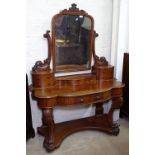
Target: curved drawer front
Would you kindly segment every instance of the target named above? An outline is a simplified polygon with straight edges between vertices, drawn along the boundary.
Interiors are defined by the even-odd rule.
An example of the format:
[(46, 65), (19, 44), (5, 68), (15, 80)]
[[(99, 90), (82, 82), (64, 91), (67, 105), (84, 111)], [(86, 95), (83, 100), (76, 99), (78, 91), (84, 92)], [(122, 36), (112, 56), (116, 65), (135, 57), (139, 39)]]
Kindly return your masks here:
[(106, 101), (112, 98), (113, 97), (117, 97), (122, 95), (122, 89), (120, 88), (116, 88), (105, 92), (96, 93), (92, 94), (85, 94), (78, 96), (57, 96), (50, 98), (46, 98), (38, 99), (39, 107), (44, 108), (58, 106), (76, 105), (81, 104), (91, 104), (95, 103), (102, 102)]
[(38, 99), (38, 106), (41, 108), (51, 108), (55, 106), (56, 104), (57, 106), (57, 97), (53, 97), (55, 98), (42, 98)]
[(107, 100), (111, 98), (111, 91), (109, 91), (102, 93), (98, 93), (86, 95), (78, 96), (73, 96), (59, 97), (58, 100), (57, 105), (67, 105), (82, 104), (89, 104), (98, 102)]

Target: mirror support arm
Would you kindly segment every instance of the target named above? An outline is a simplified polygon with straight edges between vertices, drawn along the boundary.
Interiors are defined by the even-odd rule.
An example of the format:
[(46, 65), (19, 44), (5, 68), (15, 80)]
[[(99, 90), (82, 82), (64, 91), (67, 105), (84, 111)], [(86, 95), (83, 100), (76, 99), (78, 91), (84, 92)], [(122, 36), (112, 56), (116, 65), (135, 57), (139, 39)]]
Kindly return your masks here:
[(98, 33), (97, 34), (95, 30), (94, 32), (94, 36), (93, 39), (94, 37), (93, 46), (93, 55), (95, 63), (95, 66), (107, 66), (108, 64), (108, 62), (105, 57), (98, 57), (95, 52), (95, 38), (99, 36)]
[(32, 69), (34, 72), (49, 71), (51, 70), (50, 67), (51, 58), (52, 54), (52, 40), (50, 34), (49, 35), (50, 31), (48, 29), (45, 34), (42, 36), (45, 38), (47, 38), (48, 46), (48, 56), (43, 62), (41, 61), (37, 61)]
[(44, 35), (43, 34), (44, 38), (47, 38), (48, 46), (48, 59), (50, 59), (51, 61), (52, 51), (52, 40), (50, 34), (49, 35), (50, 31), (48, 29)]

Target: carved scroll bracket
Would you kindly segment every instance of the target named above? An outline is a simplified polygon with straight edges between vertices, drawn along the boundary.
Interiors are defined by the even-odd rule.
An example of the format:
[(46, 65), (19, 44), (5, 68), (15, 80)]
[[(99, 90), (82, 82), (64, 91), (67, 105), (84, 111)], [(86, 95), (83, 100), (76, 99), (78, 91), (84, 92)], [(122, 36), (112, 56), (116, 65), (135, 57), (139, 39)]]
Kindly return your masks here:
[(50, 71), (50, 64), (49, 66), (50, 62), (48, 58), (46, 59), (42, 62), (43, 61), (37, 61), (32, 69), (34, 72), (45, 71)]
[(107, 66), (108, 64), (108, 62), (105, 57), (98, 57), (96, 54), (95, 56), (95, 66)]
[(45, 38), (47, 38), (48, 46), (48, 55), (47, 60), (46, 58), (43, 62), (41, 61), (37, 61), (32, 69), (34, 72), (45, 71), (50, 71), (50, 65), (52, 53), (52, 40), (50, 34), (49, 35), (50, 31), (48, 29), (45, 34), (42, 36)]

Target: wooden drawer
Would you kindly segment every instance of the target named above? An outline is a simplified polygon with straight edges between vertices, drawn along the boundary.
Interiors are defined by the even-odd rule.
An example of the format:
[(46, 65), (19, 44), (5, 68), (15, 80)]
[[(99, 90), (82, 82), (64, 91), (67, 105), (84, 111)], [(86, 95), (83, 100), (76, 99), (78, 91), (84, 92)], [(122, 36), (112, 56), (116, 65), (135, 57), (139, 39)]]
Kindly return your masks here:
[(60, 97), (58, 100), (58, 104), (61, 105), (67, 105), (82, 104), (89, 104), (98, 102), (103, 101), (110, 99), (111, 95), (111, 93), (109, 90), (108, 92), (100, 93), (93, 94), (87, 95), (78, 96), (72, 97)]
[(55, 84), (54, 81), (54, 75), (52, 71), (48, 72), (44, 72), (40, 73), (34, 72), (30, 73), (32, 74), (32, 83), (34, 88), (41, 88), (53, 86)]

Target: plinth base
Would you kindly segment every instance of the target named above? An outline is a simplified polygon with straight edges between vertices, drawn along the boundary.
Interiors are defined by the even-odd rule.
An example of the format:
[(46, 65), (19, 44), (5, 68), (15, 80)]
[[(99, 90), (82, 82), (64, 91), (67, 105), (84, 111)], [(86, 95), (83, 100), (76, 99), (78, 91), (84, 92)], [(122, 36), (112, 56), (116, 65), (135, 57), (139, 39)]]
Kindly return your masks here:
[[(117, 136), (119, 133), (119, 125), (117, 124), (110, 125), (109, 120), (108, 122), (108, 117), (105, 113), (105, 115), (89, 117), (76, 120), (69, 121), (55, 124), (54, 128), (55, 128), (54, 132), (53, 136), (54, 134), (53, 140), (54, 138), (54, 142), (50, 144), (47, 144), (44, 140), (44, 147), (45, 147), (47, 151), (51, 151), (58, 147), (59, 147), (62, 142), (64, 138), (73, 133), (78, 131), (85, 130), (97, 130), (108, 133), (108, 134), (115, 135)], [(45, 126), (40, 126), (42, 127), (38, 127), (37, 132), (38, 130), (38, 133), (46, 137), (48, 137), (47, 132), (47, 127)]]

